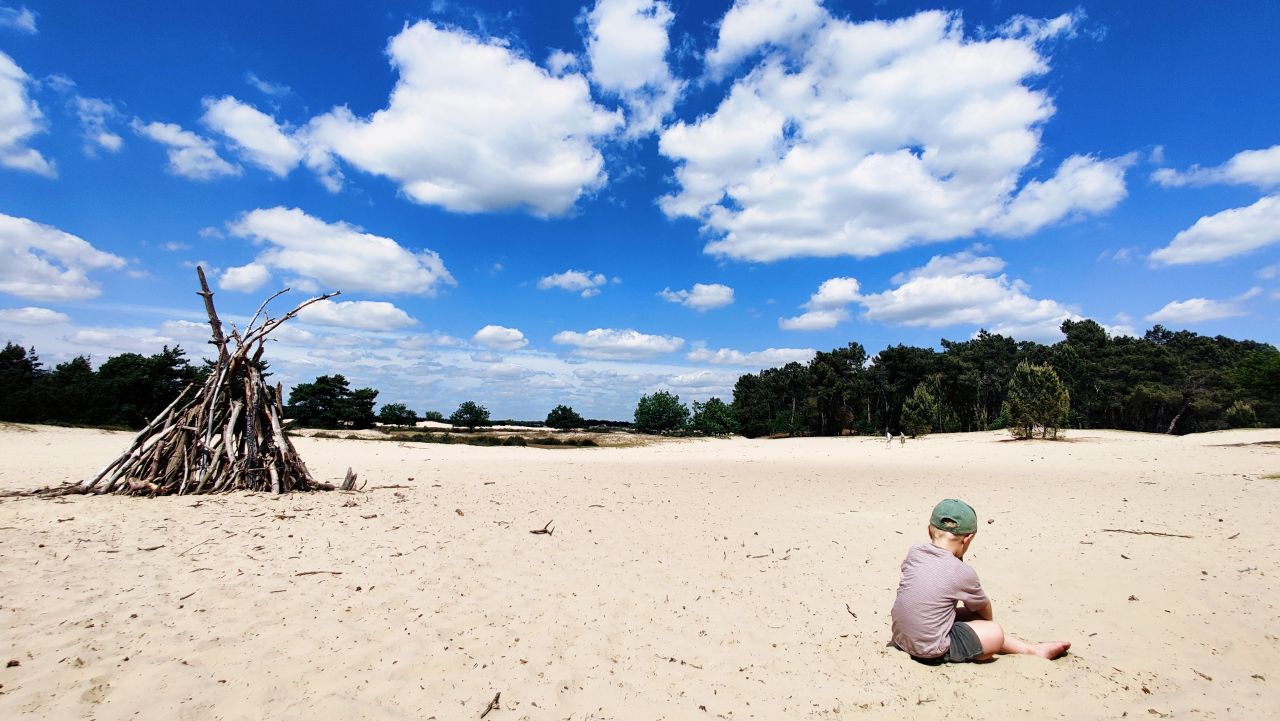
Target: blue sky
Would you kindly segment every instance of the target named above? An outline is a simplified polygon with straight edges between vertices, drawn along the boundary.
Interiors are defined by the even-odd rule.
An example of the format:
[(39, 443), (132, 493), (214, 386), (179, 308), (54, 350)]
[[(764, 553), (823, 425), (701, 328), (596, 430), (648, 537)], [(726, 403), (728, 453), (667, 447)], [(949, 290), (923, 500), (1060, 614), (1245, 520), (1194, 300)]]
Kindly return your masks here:
[(208, 349), (193, 267), (206, 266), (224, 319), (243, 323), (266, 296), (290, 286), (276, 313), (322, 290), (343, 293), (281, 330), (267, 357), (285, 387), (333, 372), (382, 391), (378, 400), (449, 412), (465, 399), (481, 402), (497, 417), (540, 418), (561, 402), (589, 417), (628, 419), (640, 394), (666, 388), (687, 401), (729, 396), (737, 376), (857, 341), (873, 353), (896, 342), (927, 346), (986, 330), (1052, 343), (1063, 319), (1093, 318), (1116, 334), (1140, 334), (1154, 324), (1275, 343), (1280, 295), (1280, 78), (1280, 6), (1270, 2), (1148, 4), (821, 2), (815, 0), (309, 3), (74, 3), (0, 2), (0, 337), (35, 348), (45, 364), (181, 345), (195, 356)]

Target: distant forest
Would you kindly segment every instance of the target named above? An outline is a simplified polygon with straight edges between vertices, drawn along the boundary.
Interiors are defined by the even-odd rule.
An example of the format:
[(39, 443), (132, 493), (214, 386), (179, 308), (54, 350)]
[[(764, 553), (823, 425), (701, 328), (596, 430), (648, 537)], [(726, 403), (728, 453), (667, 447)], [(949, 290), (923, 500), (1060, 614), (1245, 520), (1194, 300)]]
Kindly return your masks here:
[(1097, 322), (1084, 320), (1063, 322), (1064, 340), (1049, 346), (981, 331), (973, 339), (961, 342), (941, 340), (942, 351), (902, 345), (885, 348), (871, 360), (859, 343), (819, 354), (807, 364), (796, 363), (741, 376), (734, 387), (732, 408), (741, 433), (750, 437), (777, 433), (827, 435), (899, 431), (903, 402), (922, 383), (938, 404), (935, 432), (996, 430), (1008, 426), (1001, 414), (1012, 374), (1020, 361), (1053, 367), (1069, 393), (1070, 408), (1064, 428), (1103, 428), (1180, 434), (1237, 427), (1280, 426), (1280, 352), (1272, 345), (1154, 327), (1141, 337), (1109, 336)]
[[(941, 340), (941, 350), (900, 345), (888, 347), (871, 358), (859, 343), (817, 354), (808, 364), (793, 363), (740, 377), (734, 387), (731, 407), (734, 425), (743, 435), (837, 435), (849, 432), (871, 434), (900, 431), (903, 403), (921, 383), (938, 403), (933, 431), (948, 432), (1000, 429), (1008, 424), (1001, 414), (1013, 370), (1022, 361), (1053, 367), (1069, 393), (1070, 409), (1064, 427), (1116, 429), (1179, 434), (1251, 426), (1280, 427), (1280, 351), (1270, 344), (1154, 327), (1141, 337), (1109, 336), (1096, 321), (1064, 321), (1064, 340), (1049, 346), (981, 331), (968, 341)], [(108, 426), (139, 428), (166, 406), (187, 383), (202, 381), (207, 367), (192, 365), (178, 346), (147, 357), (132, 352), (110, 357), (95, 370), (83, 355), (46, 370), (34, 351), (9, 342), (0, 353), (0, 421)]]

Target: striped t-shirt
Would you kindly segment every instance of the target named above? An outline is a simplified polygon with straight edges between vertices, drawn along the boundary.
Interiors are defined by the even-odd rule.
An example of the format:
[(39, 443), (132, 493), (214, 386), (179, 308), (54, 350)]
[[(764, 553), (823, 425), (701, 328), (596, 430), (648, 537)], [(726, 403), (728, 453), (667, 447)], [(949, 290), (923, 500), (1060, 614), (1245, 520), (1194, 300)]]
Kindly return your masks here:
[(897, 647), (917, 657), (936, 658), (946, 653), (950, 645), (949, 632), (955, 622), (957, 602), (963, 602), (968, 609), (978, 611), (990, 604), (975, 571), (947, 550), (927, 543), (911, 547), (901, 566), (901, 579), (892, 611), (892, 640)]

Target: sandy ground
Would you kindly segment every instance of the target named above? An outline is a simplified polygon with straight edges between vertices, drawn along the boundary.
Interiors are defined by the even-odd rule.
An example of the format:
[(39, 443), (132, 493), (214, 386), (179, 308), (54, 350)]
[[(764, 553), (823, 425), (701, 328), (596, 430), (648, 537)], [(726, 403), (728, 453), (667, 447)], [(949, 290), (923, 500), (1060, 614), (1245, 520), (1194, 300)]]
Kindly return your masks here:
[[(1280, 431), (1262, 429), (1177, 438), (1110, 432), (1072, 432), (1069, 442), (1010, 442), (1000, 433), (934, 436), (900, 445), (867, 438), (674, 441), (636, 448), (569, 449), (489, 448), (306, 438), (297, 446), (317, 477), (336, 480), (352, 464), (370, 484), (361, 493), (160, 498), (81, 497), (0, 500), (0, 665), (0, 719), (478, 719), (498, 692), (502, 696), (486, 719), (1117, 718), (1275, 719), (1280, 695), (1280, 621), (1275, 533), (1280, 495)], [(1071, 640), (1071, 655), (1055, 661), (1003, 656), (991, 663), (928, 668), (885, 646), (899, 563), (910, 545), (923, 541), (930, 506), (946, 495), (966, 498), (984, 522), (969, 555), (1007, 628), (1029, 640)], [(80, 480), (121, 451), (129, 435), (88, 430), (0, 426), (0, 490)], [(1182, 534), (1192, 538), (1111, 532), (1106, 529)], [(554, 534), (530, 535), (550, 521)]]

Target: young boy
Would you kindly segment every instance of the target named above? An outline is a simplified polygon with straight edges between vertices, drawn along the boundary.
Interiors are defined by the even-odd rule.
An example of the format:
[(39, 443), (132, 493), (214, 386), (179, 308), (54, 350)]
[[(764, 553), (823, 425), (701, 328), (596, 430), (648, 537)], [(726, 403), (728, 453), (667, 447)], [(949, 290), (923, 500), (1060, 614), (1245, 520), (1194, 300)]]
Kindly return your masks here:
[(916, 545), (910, 549), (901, 567), (902, 576), (892, 612), (893, 644), (920, 662), (932, 664), (990, 660), (995, 654), (1026, 653), (1053, 660), (1067, 652), (1070, 642), (1050, 642), (1030, 644), (1006, 633), (993, 617), (991, 604), (982, 589), (975, 571), (962, 560), (977, 531), (977, 516), (972, 507), (960, 500), (946, 498), (934, 508), (928, 529), (931, 543)]

